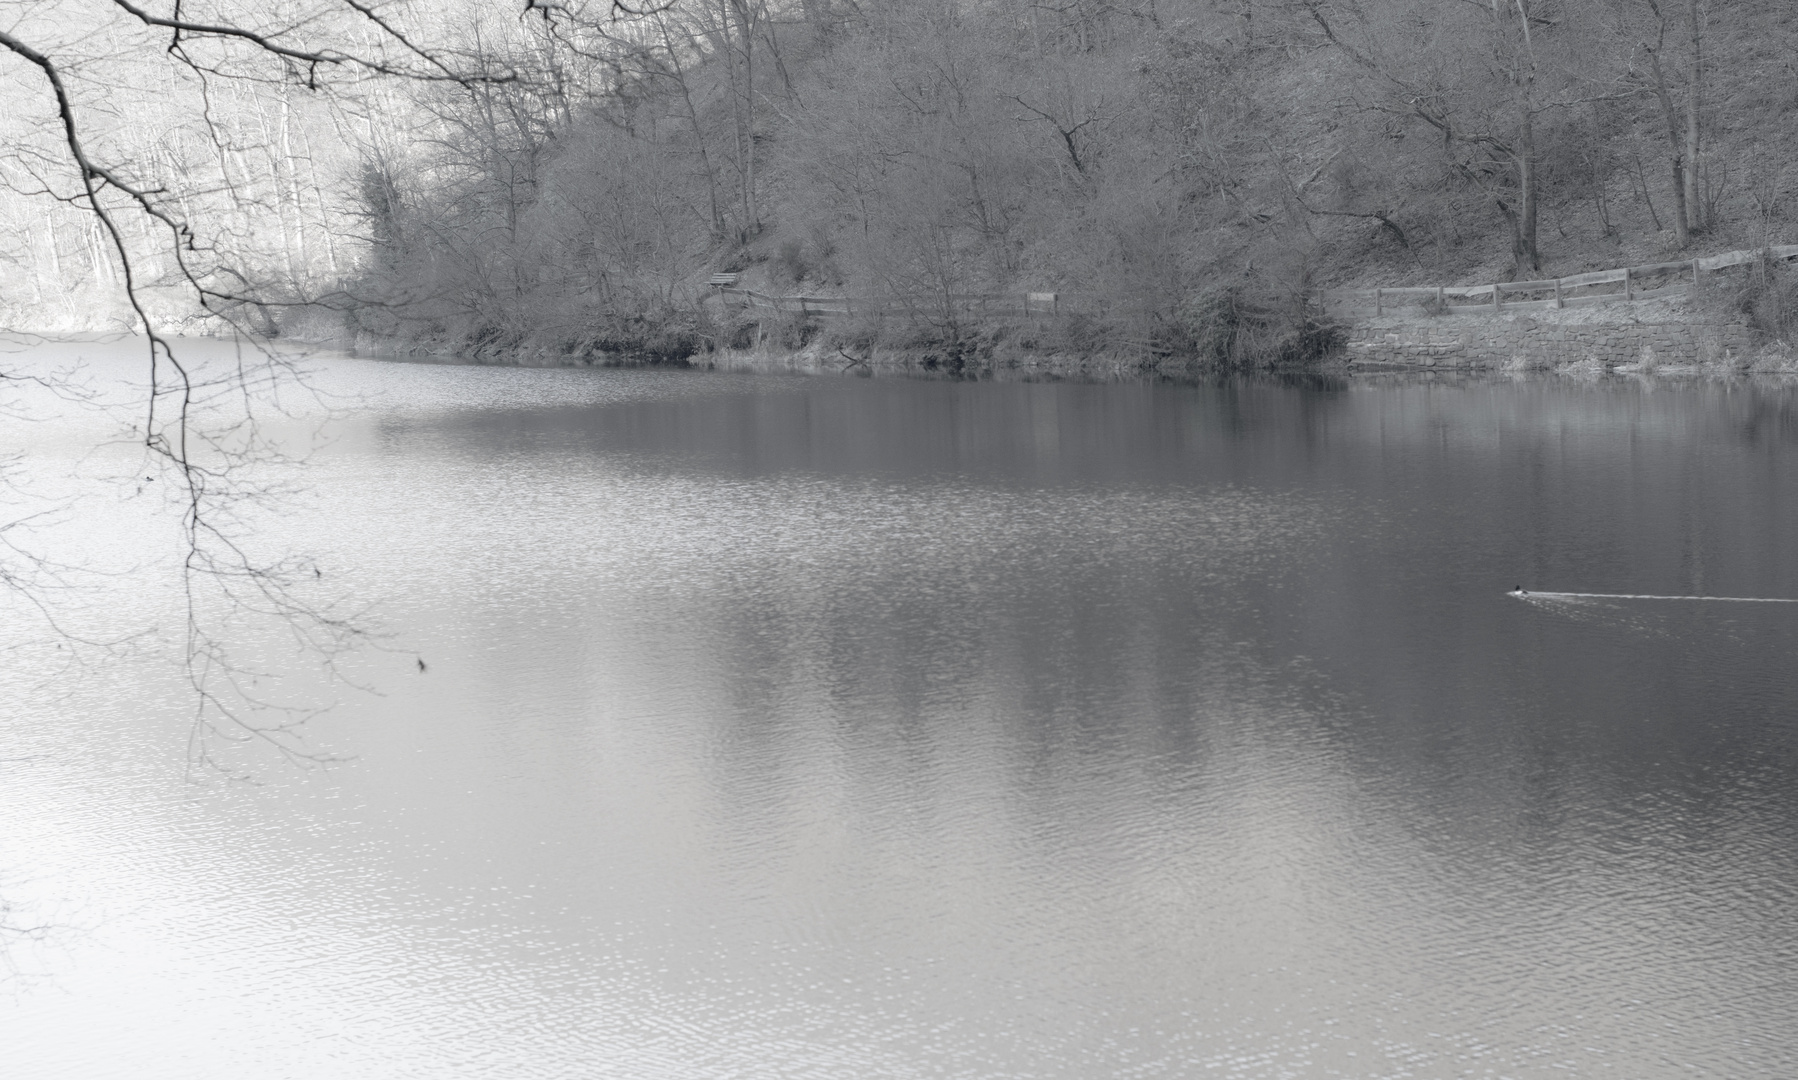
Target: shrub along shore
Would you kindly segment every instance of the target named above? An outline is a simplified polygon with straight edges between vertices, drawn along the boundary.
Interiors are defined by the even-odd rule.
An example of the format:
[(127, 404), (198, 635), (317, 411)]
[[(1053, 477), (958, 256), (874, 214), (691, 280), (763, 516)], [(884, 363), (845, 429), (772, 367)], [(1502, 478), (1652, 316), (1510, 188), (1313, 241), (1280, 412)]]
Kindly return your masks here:
[(875, 325), (847, 320), (796, 317), (713, 319), (673, 312), (663, 320), (644, 317), (594, 328), (584, 335), (488, 332), (469, 335), (418, 333), (379, 334), (348, 326), (339, 332), (313, 322), (290, 335), (371, 354), (442, 358), (487, 364), (529, 366), (676, 366), (702, 369), (897, 375), (932, 378), (987, 378), (1007, 375), (1076, 378), (1191, 377), (1217, 373), (1311, 369), (1339, 362), (1347, 327), (1317, 319), (1278, 331), (1266, 319), (1194, 333), (1184, 326), (1146, 334), (1129, 325), (1086, 320), (965, 322), (952, 327), (913, 324)]
[(373, 334), (351, 313), (293, 319), (289, 335), (363, 351), (518, 366), (671, 366), (718, 370), (956, 378), (1191, 378), (1237, 373), (1337, 369), (1360, 364), (1592, 372), (1788, 372), (1798, 368), (1798, 355), (1789, 343), (1798, 324), (1798, 269), (1770, 259), (1708, 277), (1690, 293), (1560, 311), (1520, 310), (1497, 314), (1402, 309), (1325, 315), (1315, 303), (1284, 308), (1257, 305), (1224, 291), (1182, 307), (1171, 320), (1146, 317), (1139, 311), (1105, 315), (1078, 311), (1034, 312), (1027, 301), (1005, 310), (930, 313), (915, 306), (881, 312), (866, 301), (820, 298), (751, 304), (717, 291), (689, 309), (602, 320), (578, 334), (487, 329), (467, 335), (403, 323), (397, 333)]

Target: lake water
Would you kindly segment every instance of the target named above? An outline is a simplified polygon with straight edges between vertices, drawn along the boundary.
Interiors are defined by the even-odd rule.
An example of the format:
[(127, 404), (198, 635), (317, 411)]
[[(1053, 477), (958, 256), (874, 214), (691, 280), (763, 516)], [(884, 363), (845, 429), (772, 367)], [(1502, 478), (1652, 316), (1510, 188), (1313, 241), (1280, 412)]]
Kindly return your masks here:
[[(174, 1078), (1792, 1077), (1798, 1050), (1798, 605), (1515, 599), (1507, 590), (1798, 598), (1798, 391), (1774, 386), (1534, 379), (1234, 382), (1212, 386), (1000, 384), (439, 366), (328, 358), (313, 377), (343, 404), (268, 540), (319, 556), (322, 587), (372, 602), (391, 636), (350, 665), (371, 691), (309, 683), (303, 659), (246, 629), (257, 664), (338, 704), (308, 724), (308, 744), (348, 760), (320, 771), (224, 748), (255, 782), (189, 777), (183, 765), (192, 701), (173, 663), (169, 522), (124, 448), (92, 449), (109, 428), (80, 409), (5, 431), (46, 489), (90, 492), (39, 534), (87, 564), (131, 569), (52, 598), (82, 631), (155, 632), (80, 666), (12, 600), (0, 687), (0, 899), (41, 937), (8, 937), (0, 1028), (7, 1077)], [(89, 345), (97, 374), (123, 360)]]

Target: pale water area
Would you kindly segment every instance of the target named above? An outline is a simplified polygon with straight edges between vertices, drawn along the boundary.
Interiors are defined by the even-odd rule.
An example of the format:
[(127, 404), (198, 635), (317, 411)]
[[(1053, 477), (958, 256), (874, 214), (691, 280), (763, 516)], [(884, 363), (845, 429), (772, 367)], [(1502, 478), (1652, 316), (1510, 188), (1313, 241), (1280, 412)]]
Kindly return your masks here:
[[(1798, 605), (1511, 597), (1512, 590), (1798, 598), (1798, 392), (1776, 386), (1537, 380), (1240, 381), (1207, 386), (1008, 384), (449, 366), (322, 358), (312, 379), (342, 405), (266, 540), (319, 556), (323, 588), (372, 602), (392, 637), (350, 665), (373, 691), (309, 684), (302, 659), (269, 644), (259, 662), (336, 708), (309, 723), (308, 743), (347, 760), (311, 772), (241, 751), (254, 784), (186, 776), (189, 697), (171, 660), (170, 525), (126, 449), (92, 449), (112, 428), (74, 405), (35, 425), (4, 421), (25, 476), (87, 496), (39, 534), (84, 562), (130, 571), (54, 599), (77, 625), (157, 634), (79, 667), (13, 602), (0, 701), (0, 896), (42, 939), (9, 938), (0, 1006), (0, 1074), (21, 1078), (396, 1078), (1791, 1077), (1798, 1058)], [(131, 361), (86, 345), (97, 377)]]

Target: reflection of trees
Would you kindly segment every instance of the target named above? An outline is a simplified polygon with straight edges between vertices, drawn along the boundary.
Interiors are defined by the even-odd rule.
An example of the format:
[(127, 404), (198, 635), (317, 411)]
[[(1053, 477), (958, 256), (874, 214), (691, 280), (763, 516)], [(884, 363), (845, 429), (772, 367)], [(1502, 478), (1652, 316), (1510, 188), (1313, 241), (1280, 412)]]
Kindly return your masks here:
[[(34, 974), (25, 965), (25, 955), (53, 943), (70, 928), (54, 922), (35, 906), (21, 905), (0, 891), (0, 989), (10, 982), (28, 979)], [(0, 889), (6, 888), (6, 882), (0, 879)]]
[[(643, 401), (603, 410), (523, 410), (452, 419), (456, 439), (427, 448), (494, 459), (554, 448), (637, 462), (678, 499), (648, 534), (607, 533), (604, 546), (637, 553), (647, 569), (671, 551), (706, 549), (725, 578), (671, 620), (707, 630), (703, 648), (728, 728), (720, 787), (742, 792), (745, 833), (755, 813), (789, 811), (762, 796), (852, 741), (869, 788), (949, 767), (972, 725), (1046, 771), (1122, 737), (1176, 765), (1206, 743), (1195, 716), (1219, 701), (1194, 670), (1222, 662), (1218, 685), (1260, 677), (1320, 718), (1318, 737), (1340, 746), (1372, 783), (1539, 832), (1559, 804), (1607, 786), (1668, 782), (1683, 762), (1736, 766), (1767, 738), (1765, 663), (1785, 639), (1767, 629), (1730, 648), (1722, 624), (1647, 625), (1639, 612), (1596, 626), (1530, 617), (1503, 593), (1519, 580), (1543, 588), (1638, 574), (1678, 592), (1693, 581), (1777, 573), (1798, 530), (1797, 507), (1769, 496), (1768, 475), (1792, 440), (1791, 392), (1717, 385), (1588, 387), (1554, 379), (1409, 381), (1374, 391), (1244, 380), (1203, 387), (815, 384), (802, 391)], [(1296, 550), (1278, 512), (1296, 506), (1322, 539)], [(1705, 726), (1716, 710), (1745, 720), (1727, 733)], [(1213, 497), (1222, 489), (1244, 493), (1234, 510)], [(1643, 716), (1693, 718), (1643, 727)]]
[(20, 911), (4, 897), (0, 897), (0, 958), (9, 958), (12, 946), (17, 943), (43, 941), (52, 929), (48, 923), (36, 921)]
[[(199, 11), (177, 4), (169, 13), (119, 0), (93, 0), (73, 7), (22, 11), (0, 31), (0, 53), (13, 61), (7, 104), (36, 120), (36, 137), (9, 148), (3, 178), (18, 195), (84, 215), (95, 277), (112, 282), (130, 313), (129, 329), (144, 336), (143, 389), (129, 439), (141, 451), (139, 495), (149, 483), (179, 520), (186, 668), (196, 704), (191, 755), (195, 764), (220, 765), (214, 748), (228, 742), (261, 743), (293, 761), (318, 760), (297, 733), (309, 712), (268, 695), (263, 672), (241, 659), (233, 642), (247, 624), (273, 625), (301, 652), (330, 665), (367, 635), (355, 611), (319, 597), (320, 570), (307, 560), (263, 555), (252, 523), (288, 492), (269, 467), (291, 463), (264, 424), (288, 411), (281, 398), (304, 387), (291, 357), (253, 343), (275, 309), (315, 299), (291, 258), (308, 245), (304, 225), (290, 238), (287, 214), (306, 212), (298, 196), (303, 134), (289, 124), (290, 89), (323, 98), (378, 76), (470, 86), (512, 78), (475, 54), (433, 47), (429, 27), (405, 23), (397, 13), (351, 0), (316, 0), (298, 10), (228, 2)], [(33, 519), (30, 513), (1, 525), (0, 585), (23, 597), (57, 628), (46, 594), (58, 560), (21, 542)], [(168, 333), (172, 305), (183, 319), (198, 317), (244, 342), (229, 362), (207, 364)], [(244, 168), (246, 99), (263, 125), (263, 141), (277, 167), (266, 181)], [(60, 376), (20, 369), (3, 376), (52, 393), (69, 393), (73, 384)], [(259, 252), (268, 245), (256, 229), (278, 229), (289, 273), (278, 273)], [(122, 116), (133, 93), (154, 104), (135, 125)], [(145, 141), (145, 120), (186, 138)], [(261, 106), (278, 97), (279, 122), (271, 127)]]

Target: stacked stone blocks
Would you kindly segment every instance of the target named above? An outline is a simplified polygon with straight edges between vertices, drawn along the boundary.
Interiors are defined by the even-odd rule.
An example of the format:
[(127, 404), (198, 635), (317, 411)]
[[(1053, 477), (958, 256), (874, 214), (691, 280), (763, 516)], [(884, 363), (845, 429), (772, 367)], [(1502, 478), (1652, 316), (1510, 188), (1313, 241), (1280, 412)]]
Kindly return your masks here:
[(1351, 328), (1346, 345), (1349, 362), (1434, 367), (1518, 367), (1547, 368), (1592, 361), (1607, 366), (1717, 364), (1746, 359), (1755, 344), (1748, 326), (1683, 322), (1595, 324), (1551, 323), (1516, 317), (1474, 321), (1425, 318), (1414, 321), (1381, 320)]

